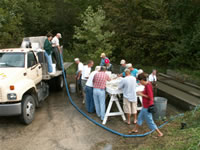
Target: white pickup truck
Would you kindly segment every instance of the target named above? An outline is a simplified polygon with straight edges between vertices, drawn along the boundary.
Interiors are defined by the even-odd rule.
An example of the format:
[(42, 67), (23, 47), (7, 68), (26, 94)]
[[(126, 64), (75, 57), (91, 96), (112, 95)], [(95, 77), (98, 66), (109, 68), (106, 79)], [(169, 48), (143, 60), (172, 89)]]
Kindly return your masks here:
[[(49, 88), (52, 84), (56, 89), (62, 89), (64, 85), (62, 73), (62, 70), (57, 70), (54, 76), (50, 76), (48, 73), (47, 68), (47, 62), (44, 55), (44, 51), (40, 48), (36, 47), (37, 48), (31, 47), (33, 48), (20, 48), (4, 49), (0, 49), (0, 116), (8, 116), (19, 115), (23, 123), (30, 124), (33, 120), (35, 115), (35, 111), (36, 107), (39, 107), (40, 103), (44, 100), (49, 96)], [(65, 69), (73, 63), (64, 63), (64, 67)], [(43, 44), (35, 44), (38, 42), (32, 42), (32, 44), (30, 39), (28, 44), (39, 45)], [(34, 39), (41, 39), (41, 37), (34, 37)], [(24, 41), (27, 41), (27, 38), (24, 39), (22, 46), (24, 43)]]

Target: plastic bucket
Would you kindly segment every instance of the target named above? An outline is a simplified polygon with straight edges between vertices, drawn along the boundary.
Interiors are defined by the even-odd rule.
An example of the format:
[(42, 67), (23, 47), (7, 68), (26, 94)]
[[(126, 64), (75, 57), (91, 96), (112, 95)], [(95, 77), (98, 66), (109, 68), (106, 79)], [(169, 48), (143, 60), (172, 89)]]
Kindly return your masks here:
[(72, 83), (69, 85), (70, 89), (71, 94), (72, 93), (76, 93), (76, 85), (73, 83)]
[(167, 102), (168, 100), (166, 98), (162, 97), (154, 97), (154, 103), (156, 111), (153, 115), (153, 118), (156, 120), (163, 119), (166, 115), (167, 106)]
[(52, 72), (55, 73), (56, 71), (56, 64), (52, 64)]

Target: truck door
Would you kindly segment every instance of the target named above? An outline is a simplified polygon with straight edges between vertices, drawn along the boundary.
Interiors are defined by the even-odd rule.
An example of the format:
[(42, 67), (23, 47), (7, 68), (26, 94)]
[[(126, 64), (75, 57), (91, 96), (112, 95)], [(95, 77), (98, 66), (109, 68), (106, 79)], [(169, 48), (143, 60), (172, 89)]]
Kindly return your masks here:
[(39, 64), (33, 51), (29, 51), (31, 52), (28, 52), (27, 57), (27, 69), (28, 67), (27, 72), (27, 76), (28, 78), (33, 80), (35, 84), (39, 83), (42, 79), (42, 69), (40, 64)]

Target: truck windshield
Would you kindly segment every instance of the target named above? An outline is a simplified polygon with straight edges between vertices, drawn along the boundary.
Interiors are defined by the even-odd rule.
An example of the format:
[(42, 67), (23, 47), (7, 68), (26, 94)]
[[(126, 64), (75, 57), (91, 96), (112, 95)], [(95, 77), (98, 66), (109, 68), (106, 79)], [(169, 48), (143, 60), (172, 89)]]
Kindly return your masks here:
[(23, 68), (25, 65), (25, 53), (0, 53), (0, 68), (4, 68), (17, 67)]

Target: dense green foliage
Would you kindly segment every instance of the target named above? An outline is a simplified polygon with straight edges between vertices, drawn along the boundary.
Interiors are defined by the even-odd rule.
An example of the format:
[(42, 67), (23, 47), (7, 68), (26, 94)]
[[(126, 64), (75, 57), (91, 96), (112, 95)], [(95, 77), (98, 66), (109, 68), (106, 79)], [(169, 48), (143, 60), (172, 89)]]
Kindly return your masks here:
[[(112, 61), (116, 60), (116, 62), (123, 58), (134, 64), (139, 64), (161, 66), (177, 68), (185, 68), (200, 69), (200, 2), (196, 0), (0, 0), (0, 48), (11, 47), (20, 43), (22, 37), (27, 36), (45, 35), (48, 31), (54, 33), (61, 32), (63, 36), (62, 42), (68, 52), (85, 60), (87, 55), (91, 58), (97, 60), (99, 53), (105, 51), (110, 58), (114, 58)], [(89, 14), (87, 14), (88, 9), (91, 9)], [(103, 8), (99, 14), (101, 8)]]
[[(109, 23), (110, 22), (106, 20), (105, 12), (101, 7), (97, 8), (97, 10), (95, 13), (92, 7), (88, 7), (88, 8), (81, 17), (82, 24), (81, 27), (75, 27), (75, 32), (74, 37), (75, 41), (74, 43), (75, 55), (83, 59), (83, 60), (94, 59), (92, 60), (97, 60), (100, 58), (100, 54), (104, 52), (108, 55), (111, 55), (114, 48), (111, 44), (111, 41), (114, 34), (114, 32), (106, 31), (106, 28)], [(85, 53), (80, 53), (80, 49), (83, 52)]]

